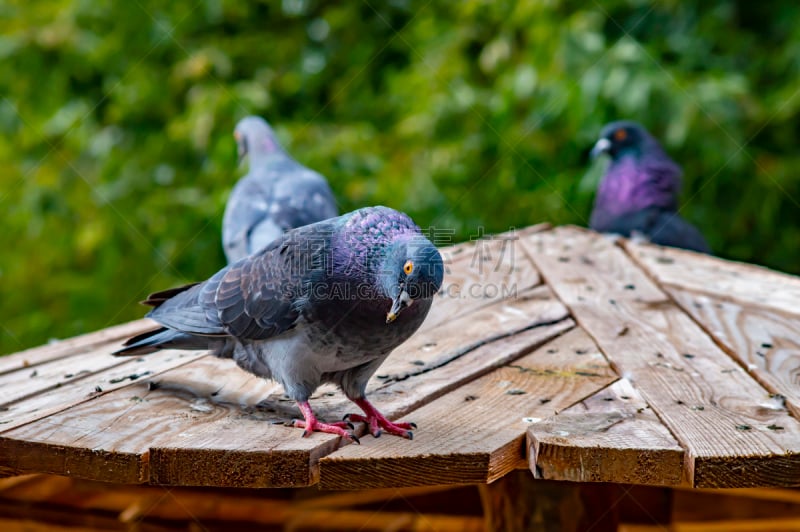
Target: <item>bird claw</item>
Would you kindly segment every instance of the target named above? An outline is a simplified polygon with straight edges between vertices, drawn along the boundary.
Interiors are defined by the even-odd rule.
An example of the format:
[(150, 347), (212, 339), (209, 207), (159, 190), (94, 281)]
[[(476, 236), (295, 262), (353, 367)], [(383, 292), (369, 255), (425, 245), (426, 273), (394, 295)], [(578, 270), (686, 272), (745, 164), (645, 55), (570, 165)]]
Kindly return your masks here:
[[(341, 422), (329, 423), (322, 423), (315, 420), (309, 428), (305, 420), (294, 420), (286, 424), (298, 428), (305, 428), (301, 437), (306, 437), (310, 436), (312, 432), (320, 432), (332, 434), (340, 436), (346, 439), (360, 444), (358, 437), (352, 431), (355, 427), (350, 423)], [(344, 428), (349, 426), (350, 430)]]
[(381, 436), (384, 430), (388, 433), (409, 439), (413, 439), (413, 434), (410, 429), (417, 429), (417, 424), (405, 422), (394, 423), (381, 416), (366, 416), (359, 414), (348, 414), (343, 418), (349, 421), (366, 423), (372, 436), (376, 438)]

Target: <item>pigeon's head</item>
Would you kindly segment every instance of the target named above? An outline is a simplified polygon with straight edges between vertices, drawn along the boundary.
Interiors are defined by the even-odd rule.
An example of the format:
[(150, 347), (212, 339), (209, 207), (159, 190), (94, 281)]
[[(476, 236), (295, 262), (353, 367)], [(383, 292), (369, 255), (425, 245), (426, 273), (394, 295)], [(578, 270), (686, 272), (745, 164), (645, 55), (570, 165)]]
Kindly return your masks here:
[(238, 122), (234, 130), (234, 137), (236, 141), (238, 154), (240, 163), (249, 154), (251, 158), (276, 152), (282, 151), (273, 130), (265, 120), (257, 116), (247, 116)]
[(595, 158), (602, 154), (608, 154), (614, 161), (625, 155), (639, 155), (652, 146), (658, 146), (657, 142), (640, 124), (630, 121), (619, 121), (610, 123), (603, 127), (600, 136), (591, 151), (591, 157)]
[(431, 299), (439, 290), (442, 283), (444, 270), (442, 258), (436, 247), (426, 238), (418, 233), (414, 235), (399, 235), (386, 249), (386, 254), (379, 273), (378, 281), (383, 293), (392, 299), (392, 305), (386, 317), (387, 324), (393, 322), (401, 312), (418, 300)]

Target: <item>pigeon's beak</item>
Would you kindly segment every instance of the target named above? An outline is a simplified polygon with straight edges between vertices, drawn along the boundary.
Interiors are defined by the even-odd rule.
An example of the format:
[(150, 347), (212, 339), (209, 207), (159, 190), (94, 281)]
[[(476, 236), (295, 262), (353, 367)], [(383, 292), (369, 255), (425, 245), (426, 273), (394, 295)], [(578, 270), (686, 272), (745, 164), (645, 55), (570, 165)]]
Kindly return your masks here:
[(237, 145), (238, 164), (241, 165), (244, 159), (247, 154), (248, 150), (246, 138), (238, 132), (234, 132), (234, 137), (236, 141)]
[(590, 153), (590, 158), (594, 160), (600, 155), (604, 153), (608, 153), (611, 148), (611, 141), (606, 138), (600, 138), (596, 143), (592, 149)]
[(392, 323), (403, 310), (411, 305), (413, 301), (405, 289), (401, 289), (398, 295), (393, 300), (392, 306), (386, 317), (386, 323)]

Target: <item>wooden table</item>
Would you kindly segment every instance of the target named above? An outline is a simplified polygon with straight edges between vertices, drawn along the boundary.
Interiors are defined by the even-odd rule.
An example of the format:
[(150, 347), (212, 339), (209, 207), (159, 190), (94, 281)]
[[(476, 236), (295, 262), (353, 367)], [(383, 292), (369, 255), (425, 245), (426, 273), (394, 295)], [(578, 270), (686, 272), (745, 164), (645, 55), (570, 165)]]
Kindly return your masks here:
[[(346, 490), (491, 483), (517, 469), (528, 469), (536, 479), (703, 488), (800, 486), (800, 279), (764, 269), (673, 249), (613, 240), (579, 228), (537, 226), (444, 249), (447, 283), (423, 327), (380, 368), (370, 383), (369, 396), (390, 418), (417, 422), (414, 441), (391, 437), (362, 437), (360, 445), (341, 445), (338, 437), (317, 433), (307, 438), (281, 423), (299, 414), (277, 384), (263, 381), (203, 352), (166, 351), (141, 358), (115, 358), (109, 354), (125, 338), (153, 326), (151, 321), (141, 320), (0, 358), (0, 472), (7, 475), (38, 472), (126, 484), (232, 487), (317, 487)], [(354, 408), (337, 389), (325, 386), (310, 401), (322, 419), (335, 420)]]

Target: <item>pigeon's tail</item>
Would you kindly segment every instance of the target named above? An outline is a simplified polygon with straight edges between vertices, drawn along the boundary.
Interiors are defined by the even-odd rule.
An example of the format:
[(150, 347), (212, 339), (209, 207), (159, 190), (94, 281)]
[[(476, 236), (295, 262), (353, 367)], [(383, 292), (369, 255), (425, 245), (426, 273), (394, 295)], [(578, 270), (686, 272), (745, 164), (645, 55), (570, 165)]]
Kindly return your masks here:
[(124, 347), (112, 353), (116, 356), (125, 356), (149, 354), (162, 349), (177, 349), (198, 350), (214, 348), (219, 339), (193, 335), (166, 328), (160, 328), (140, 334), (129, 339), (124, 343)]

